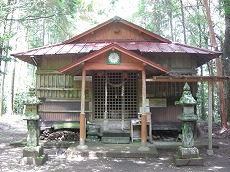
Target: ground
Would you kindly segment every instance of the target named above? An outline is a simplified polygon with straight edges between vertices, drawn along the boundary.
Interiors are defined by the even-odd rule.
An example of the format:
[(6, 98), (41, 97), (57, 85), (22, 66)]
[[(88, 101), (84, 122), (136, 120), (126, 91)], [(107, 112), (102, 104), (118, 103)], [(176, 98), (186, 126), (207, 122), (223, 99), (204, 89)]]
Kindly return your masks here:
[[(230, 130), (227, 130), (220, 134), (220, 128), (218, 125), (214, 125), (214, 129), (213, 140), (214, 145), (219, 145), (219, 148), (214, 148), (214, 155), (209, 157), (206, 153), (207, 149), (205, 148), (200, 149), (200, 154), (204, 159), (204, 166), (197, 166), (175, 167), (172, 157), (176, 152), (176, 150), (158, 150), (159, 156), (158, 158), (139, 159), (131, 158), (122, 159), (110, 158), (103, 158), (89, 157), (87, 158), (79, 157), (72, 159), (67, 159), (62, 155), (56, 155), (57, 150), (56, 148), (50, 149), (45, 149), (45, 151), (49, 156), (49, 160), (42, 166), (37, 166), (21, 165), (18, 163), (22, 155), (22, 151), (23, 147), (13, 147), (8, 144), (13, 141), (26, 140), (26, 122), (18, 115), (3, 115), (0, 119), (0, 172), (11, 172), (32, 171), (47, 172), (54, 171), (61, 172), (65, 171), (94, 172), (112, 171), (116, 172), (123, 171), (130, 171), (134, 172), (138, 171), (147, 172), (153, 171), (160, 172), (167, 172), (194, 171), (213, 171), (224, 172), (229, 171), (230, 167), (229, 154), (230, 156), (230, 145), (229, 141), (230, 135)], [(201, 138), (203, 141), (207, 141), (207, 124), (200, 124), (201, 134)]]

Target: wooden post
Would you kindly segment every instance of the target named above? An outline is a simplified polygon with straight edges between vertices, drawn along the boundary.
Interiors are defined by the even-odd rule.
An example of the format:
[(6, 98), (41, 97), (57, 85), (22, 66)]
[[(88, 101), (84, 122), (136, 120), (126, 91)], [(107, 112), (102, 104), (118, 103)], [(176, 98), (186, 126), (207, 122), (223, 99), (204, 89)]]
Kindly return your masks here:
[(108, 77), (106, 72), (105, 75), (105, 79), (106, 77), (105, 82), (105, 105), (104, 120), (104, 124), (103, 129), (104, 131), (108, 131), (108, 127), (109, 129), (108, 124)]
[(83, 65), (82, 74), (82, 79), (81, 96), (81, 105), (80, 122), (80, 143), (78, 147), (80, 149), (87, 149), (87, 146), (85, 144), (86, 127), (85, 114), (85, 89), (86, 75), (86, 71)]
[(145, 67), (142, 71), (142, 109), (143, 113), (142, 111), (141, 122), (141, 140), (142, 146), (137, 150), (144, 151), (148, 151), (149, 149), (150, 148), (146, 147), (147, 137), (147, 123), (146, 106), (146, 76)]
[(212, 115), (213, 117), (212, 113), (213, 115), (212, 99), (212, 83), (213, 85), (212, 81), (208, 81), (208, 147), (207, 154), (209, 155), (213, 155), (212, 144)]
[(141, 136), (142, 146), (146, 146), (147, 136), (147, 123), (146, 108), (146, 76), (145, 69), (143, 69), (142, 72), (142, 111), (143, 109), (141, 120), (142, 123), (141, 128)]

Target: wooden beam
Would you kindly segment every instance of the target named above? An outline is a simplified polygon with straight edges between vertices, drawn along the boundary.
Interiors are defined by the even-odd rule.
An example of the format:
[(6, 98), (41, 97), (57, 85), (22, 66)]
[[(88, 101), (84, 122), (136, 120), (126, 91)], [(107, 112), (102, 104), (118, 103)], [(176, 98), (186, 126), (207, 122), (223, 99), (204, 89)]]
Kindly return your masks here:
[(125, 70), (123, 69), (128, 70), (142, 70), (142, 66), (140, 64), (136, 63), (132, 64), (133, 63), (122, 63), (118, 65), (110, 65), (103, 63), (86, 63), (85, 69), (88, 70)]
[(81, 89), (77, 88), (71, 88), (57, 87), (40, 87), (36, 89), (39, 90), (44, 90), (57, 91), (76, 91)]
[(222, 82), (226, 80), (229, 80), (230, 78), (230, 77), (225, 76), (221, 77), (215, 76), (155, 76), (153, 77), (145, 80), (148, 82), (210, 82), (208, 81), (213, 82)]
[[(80, 113), (82, 111), (78, 110), (40, 110), (37, 112), (46, 113), (75, 113), (72, 115), (76, 115), (76, 113)], [(92, 113), (92, 111), (84, 111), (87, 113)]]

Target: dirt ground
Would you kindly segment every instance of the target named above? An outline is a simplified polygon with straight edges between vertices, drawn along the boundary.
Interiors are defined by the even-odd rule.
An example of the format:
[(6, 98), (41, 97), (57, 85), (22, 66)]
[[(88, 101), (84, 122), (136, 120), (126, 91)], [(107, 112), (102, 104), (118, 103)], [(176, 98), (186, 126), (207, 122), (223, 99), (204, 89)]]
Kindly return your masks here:
[[(104, 172), (111, 171), (117, 172), (121, 171), (134, 172), (140, 171), (145, 172), (155, 171), (158, 172), (174, 172), (189, 171), (187, 172), (198, 171), (200, 172), (205, 171), (212, 171), (225, 172), (230, 171), (230, 141), (229, 143), (230, 135), (230, 128), (222, 133), (220, 132), (221, 130), (220, 126), (214, 124), (213, 133), (213, 141), (214, 145), (219, 144), (219, 148), (214, 148), (214, 155), (209, 157), (206, 153), (207, 149), (204, 148), (200, 149), (200, 154), (204, 159), (204, 166), (196, 166), (176, 167), (173, 162), (172, 156), (176, 153), (176, 150), (158, 150), (159, 156), (158, 158), (139, 159), (131, 158), (120, 159), (110, 158), (103, 158), (89, 157), (85, 158), (81, 157), (77, 157), (73, 159), (67, 159), (62, 155), (56, 155), (56, 149), (45, 149), (45, 152), (48, 153), (49, 159), (43, 166), (19, 165), (19, 161), (22, 156), (22, 151), (23, 147), (13, 147), (8, 144), (13, 141), (26, 140), (26, 122), (22, 120), (19, 115), (3, 115), (0, 119), (0, 172), (12, 172), (31, 171), (47, 172), (54, 171), (61, 172), (65, 171), (78, 172)], [(207, 141), (207, 124), (200, 124), (201, 136), (202, 141)]]

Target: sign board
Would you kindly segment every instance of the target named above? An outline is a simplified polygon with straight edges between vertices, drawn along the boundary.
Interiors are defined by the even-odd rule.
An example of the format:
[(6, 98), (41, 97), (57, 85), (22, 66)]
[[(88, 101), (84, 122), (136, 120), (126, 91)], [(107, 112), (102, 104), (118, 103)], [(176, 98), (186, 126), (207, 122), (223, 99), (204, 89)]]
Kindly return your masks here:
[(167, 99), (165, 98), (150, 98), (149, 101), (149, 106), (152, 107), (167, 107)]
[[(74, 76), (74, 80), (77, 81), (82, 81), (82, 76)], [(86, 81), (91, 82), (92, 82), (92, 76), (86, 76)]]

